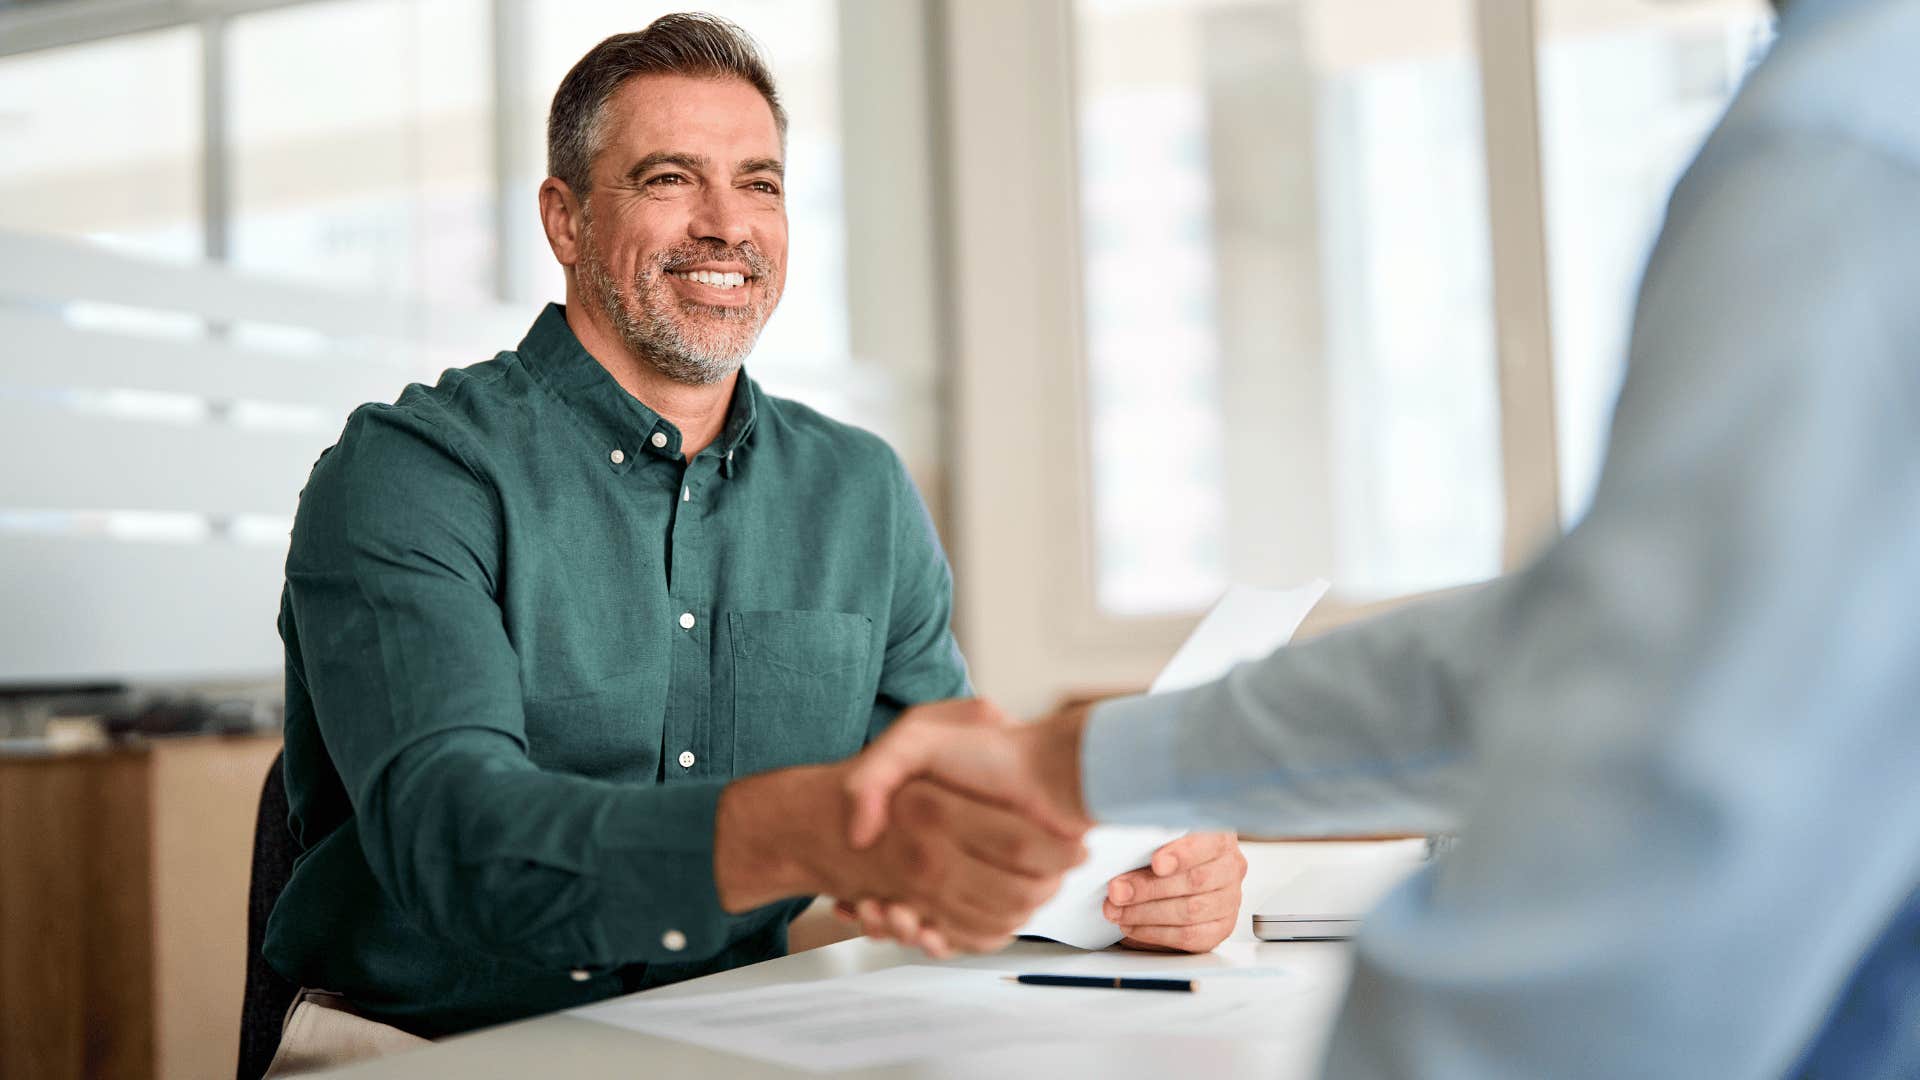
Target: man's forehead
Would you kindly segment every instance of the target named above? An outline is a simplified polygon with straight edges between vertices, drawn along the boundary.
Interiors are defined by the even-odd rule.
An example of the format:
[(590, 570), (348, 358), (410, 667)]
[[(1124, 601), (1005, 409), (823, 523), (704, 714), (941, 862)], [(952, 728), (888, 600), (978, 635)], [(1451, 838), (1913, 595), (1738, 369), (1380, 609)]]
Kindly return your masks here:
[(740, 158), (778, 158), (781, 150), (780, 134), (768, 101), (749, 83), (733, 77), (700, 77), (672, 74), (647, 74), (628, 79), (606, 104), (606, 146), (640, 154), (667, 151), (694, 153), (724, 162)]

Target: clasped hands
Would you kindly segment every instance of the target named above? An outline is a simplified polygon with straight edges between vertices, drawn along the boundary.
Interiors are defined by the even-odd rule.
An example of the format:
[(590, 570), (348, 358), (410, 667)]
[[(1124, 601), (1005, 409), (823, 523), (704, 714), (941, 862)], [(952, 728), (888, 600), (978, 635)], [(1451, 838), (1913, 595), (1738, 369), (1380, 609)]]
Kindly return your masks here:
[[(998, 949), (1059, 886), (1062, 874), (1085, 857), (1079, 840), (1090, 825), (1079, 786), (1079, 745), (1085, 710), (1068, 711), (1033, 724), (1018, 724), (984, 699), (958, 699), (912, 708), (853, 762), (844, 779), (851, 810), (848, 840), (859, 851), (954, 826), (968, 884), (938, 895), (863, 895), (837, 903), (837, 910), (870, 937), (897, 940), (938, 956)], [(1110, 881), (1102, 914), (1124, 930), (1123, 945), (1146, 949), (1200, 952), (1212, 949), (1231, 933), (1238, 914), (1246, 862), (1232, 833), (1196, 833), (1178, 838), (1155, 851), (1148, 866), (1122, 874)], [(969, 907), (981, 912), (987, 891), (1014, 902), (998, 909), (999, 919), (985, 923), (959, 918), (949, 909), (969, 895), (983, 898)], [(986, 885), (998, 876), (998, 891)]]
[[(937, 957), (1002, 948), (1086, 855), (1081, 839), (1090, 824), (1079, 788), (1080, 713), (1068, 712), (1031, 724), (1019, 724), (982, 699), (956, 699), (912, 708), (858, 757), (836, 764), (800, 766), (747, 776), (728, 785), (718, 796), (713, 829), (714, 884), (723, 910), (741, 913), (786, 897), (824, 893), (837, 899), (866, 934), (916, 946)], [(1104, 915), (1125, 931), (1124, 944), (1151, 949), (1206, 952), (1228, 936), (1237, 917), (1246, 862), (1232, 833), (1186, 835), (1156, 850), (1149, 865), (1111, 880)]]

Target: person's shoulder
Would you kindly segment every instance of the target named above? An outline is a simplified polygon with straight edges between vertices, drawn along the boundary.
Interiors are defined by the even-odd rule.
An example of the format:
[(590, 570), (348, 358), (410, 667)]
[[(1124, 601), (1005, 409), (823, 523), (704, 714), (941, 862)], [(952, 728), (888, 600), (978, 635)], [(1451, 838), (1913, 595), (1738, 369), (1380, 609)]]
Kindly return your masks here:
[(1920, 96), (1920, 67), (1911, 59), (1920, 45), (1920, 0), (1902, 0), (1896, 3), (1856, 4), (1850, 8), (1816, 9), (1785, 15), (1778, 39), (1735, 96), (1709, 145), (1728, 144), (1730, 158), (1741, 157), (1737, 149), (1799, 148), (1810, 142), (1851, 144), (1920, 172), (1920, 112), (1910, 104)]
[(842, 477), (851, 475), (870, 480), (885, 478), (889, 483), (904, 472), (904, 464), (890, 443), (872, 431), (829, 416), (802, 402), (769, 394), (756, 385), (756, 436), (779, 442), (781, 449), (812, 464), (830, 465)]
[(317, 486), (330, 486), (343, 495), (346, 491), (400, 493), (416, 485), (444, 483), (448, 479), (479, 479), (474, 463), (482, 432), (490, 426), (490, 415), (510, 410), (511, 398), (520, 391), (513, 386), (521, 361), (515, 352), (505, 351), (486, 361), (443, 371), (434, 383), (408, 383), (392, 402), (368, 402), (354, 408), (345, 419), (339, 438), (318, 457), (303, 496)]
[(443, 370), (435, 383), (409, 383), (392, 404), (372, 403), (363, 407), (395, 419), (448, 428), (471, 428), (485, 426), (492, 416), (504, 408), (513, 411), (515, 399), (525, 393), (527, 380), (521, 378), (525, 364), (517, 351), (507, 350), (484, 362)]

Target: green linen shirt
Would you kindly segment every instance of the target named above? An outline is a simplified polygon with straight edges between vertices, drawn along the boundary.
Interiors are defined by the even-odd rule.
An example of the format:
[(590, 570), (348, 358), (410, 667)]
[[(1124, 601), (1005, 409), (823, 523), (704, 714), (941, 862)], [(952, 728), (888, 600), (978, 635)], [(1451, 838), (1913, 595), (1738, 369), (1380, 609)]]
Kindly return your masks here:
[(850, 756), (909, 704), (967, 693), (966, 671), (950, 633), (951, 574), (921, 500), (899, 460), (881, 439), (764, 392), (742, 373), (720, 438), (687, 462), (678, 429), (629, 394), (579, 345), (558, 305), (547, 306), (516, 351), (406, 389), (394, 403), (361, 406), (307, 480), (292, 533), (279, 625), (286, 649), (286, 775), (298, 861), (266, 931), (265, 957), (298, 984), (340, 992), (373, 1017), (433, 1038), (781, 955), (801, 897), (736, 916), (720, 908), (713, 879), (713, 822), (718, 793), (734, 776)]

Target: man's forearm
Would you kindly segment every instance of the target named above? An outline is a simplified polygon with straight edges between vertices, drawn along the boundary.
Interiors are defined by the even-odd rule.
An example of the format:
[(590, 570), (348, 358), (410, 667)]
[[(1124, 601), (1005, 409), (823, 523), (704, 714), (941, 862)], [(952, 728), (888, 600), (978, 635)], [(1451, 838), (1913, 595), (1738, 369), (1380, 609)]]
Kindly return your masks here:
[(447, 941), (519, 963), (596, 970), (644, 960), (687, 960), (711, 954), (725, 945), (728, 926), (712, 887), (710, 850), (720, 786), (709, 781), (642, 787), (543, 771), (533, 766), (511, 741), (496, 733), (463, 728), (418, 742), (396, 757), (357, 802), (360, 843), (373, 876), (416, 925)]
[(1453, 703), (1477, 677), (1466, 643), (1486, 637), (1485, 621), (1499, 618), (1505, 598), (1496, 586), (1431, 600), (1237, 667), (1224, 678), (1192, 689), (1101, 703), (1089, 717), (1082, 758), (1088, 812), (1105, 822), (1240, 828), (1253, 833), (1313, 835), (1442, 830), (1453, 827), (1472, 783), (1472, 741)]
[(801, 766), (744, 777), (729, 784), (720, 796), (715, 815), (713, 856), (715, 888), (725, 911), (736, 914), (785, 898), (828, 891), (830, 884), (820, 849), (822, 842), (839, 843), (846, 829), (844, 799), (835, 766)]

